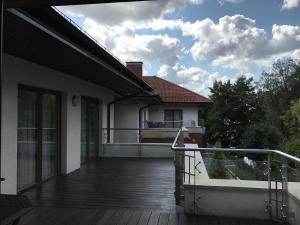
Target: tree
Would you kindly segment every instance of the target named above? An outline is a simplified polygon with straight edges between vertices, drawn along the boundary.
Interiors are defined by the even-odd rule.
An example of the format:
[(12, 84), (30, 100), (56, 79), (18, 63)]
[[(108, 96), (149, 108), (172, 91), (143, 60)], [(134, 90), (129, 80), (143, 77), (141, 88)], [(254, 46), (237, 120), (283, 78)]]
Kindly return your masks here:
[(292, 101), (289, 110), (287, 110), (281, 118), (285, 126), (288, 131), (287, 136), (284, 140), (280, 145), (279, 147), (283, 150), (290, 154), (291, 154), (297, 157), (300, 157), (300, 97), (299, 99)]
[(283, 122), (280, 117), (289, 107), (290, 102), (295, 99), (300, 97), (300, 67), (293, 60), (289, 59), (285, 59), (283, 60), (279, 60), (273, 64), (272, 70), (269, 72), (263, 72), (261, 81), (260, 82), (260, 91), (263, 105), (265, 113), (265, 123), (278, 127), (285, 134), (286, 130), (284, 130)]
[(211, 143), (213, 143), (219, 140), (223, 147), (227, 147), (238, 146), (240, 143), (244, 129), (254, 122), (257, 118), (257, 111), (259, 111), (259, 100), (255, 91), (255, 86), (252, 78), (248, 79), (242, 76), (238, 78), (236, 82), (232, 84), (230, 81), (224, 82), (225, 83), (216, 81), (211, 89), (212, 94), (210, 97), (214, 102), (207, 114), (207, 126), (209, 139)]
[(281, 120), (282, 120), (284, 124), (287, 128), (289, 132), (288, 135), (291, 136), (297, 135), (300, 134), (300, 97), (299, 99), (292, 101), (289, 110), (286, 111), (282, 117), (281, 115)]

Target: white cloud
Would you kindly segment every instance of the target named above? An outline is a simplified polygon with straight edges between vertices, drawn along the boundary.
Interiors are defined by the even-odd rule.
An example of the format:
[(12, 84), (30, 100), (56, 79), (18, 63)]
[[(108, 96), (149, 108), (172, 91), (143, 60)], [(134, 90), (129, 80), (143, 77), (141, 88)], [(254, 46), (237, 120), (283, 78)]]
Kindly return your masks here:
[(139, 23), (143, 23), (146, 21), (150, 21), (161, 18), (166, 14), (174, 12), (175, 10), (188, 4), (202, 4), (204, 0), (160, 0), (156, 1), (132, 2), (91, 5), (67, 6), (58, 7), (63, 11), (72, 15), (81, 16), (87, 17), (97, 21), (100, 24), (110, 25), (111, 26), (120, 25), (127, 21), (133, 21), (135, 26)]
[(300, 0), (284, 0), (283, 2), (282, 9), (284, 10), (288, 10), (299, 6), (300, 4)]
[(152, 64), (158, 63), (161, 64), (174, 65), (178, 60), (180, 56), (182, 47), (179, 39), (171, 37), (167, 35), (138, 35), (134, 33), (134, 31), (129, 29), (125, 26), (115, 26), (111, 27), (102, 25), (97, 23), (91, 19), (86, 19), (84, 23), (84, 29), (95, 38), (102, 44), (108, 48), (111, 52), (123, 62), (128, 61), (144, 61), (145, 63)]
[(198, 67), (193, 67), (185, 68), (187, 67), (182, 67), (177, 73), (178, 78), (189, 79), (191, 79), (193, 81), (198, 81), (204, 76), (208, 74), (208, 72), (207, 71), (202, 69)]
[(300, 27), (287, 25), (273, 25), (272, 32), (272, 39), (268, 40), (266, 32), (264, 29), (257, 28), (255, 20), (253, 20), (242, 15), (235, 15), (233, 16), (226, 16), (219, 19), (218, 23), (216, 23), (210, 19), (206, 19), (192, 23), (188, 22), (183, 24), (181, 28), (184, 36), (191, 36), (195, 41), (190, 51), (194, 59), (197, 61), (204, 59), (209, 59), (213, 61), (211, 65), (240, 70), (245, 70), (255, 66), (261, 65), (266, 59), (270, 59), (284, 53), (288, 53), (293, 50), (300, 48)]
[(233, 81), (236, 79), (231, 79), (227, 76), (221, 76), (218, 72), (214, 72), (210, 73), (210, 72), (202, 68), (198, 67), (186, 67), (178, 63), (174, 66), (162, 65), (159, 70), (158, 76), (171, 81), (178, 84), (183, 87), (187, 88), (196, 92), (202, 95), (209, 96), (210, 94), (209, 87), (212, 87), (215, 80), (224, 82), (229, 80)]
[(240, 3), (244, 1), (242, 0), (218, 0), (218, 2), (220, 5), (224, 5), (226, 3)]

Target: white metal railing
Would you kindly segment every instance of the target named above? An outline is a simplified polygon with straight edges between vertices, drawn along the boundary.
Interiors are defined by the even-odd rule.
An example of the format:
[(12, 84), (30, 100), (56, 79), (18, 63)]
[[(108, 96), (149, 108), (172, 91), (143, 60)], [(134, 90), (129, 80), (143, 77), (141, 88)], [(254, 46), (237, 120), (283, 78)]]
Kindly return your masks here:
[[(259, 155), (260, 161), (263, 157), (263, 162), (259, 162), (261, 175), (260, 177), (266, 181), (268, 185), (268, 199), (265, 199), (266, 207), (270, 220), (278, 220), (286, 223), (289, 219), (289, 193), (288, 184), (292, 181), (300, 185), (300, 159), (278, 150), (262, 149), (248, 149), (226, 148), (200, 148), (194, 145), (191, 147), (190, 143), (186, 143), (188, 139), (183, 134), (184, 131), (186, 136), (187, 131), (180, 129), (172, 145), (172, 148), (175, 152), (175, 162), (176, 188), (175, 195), (177, 204), (181, 204), (185, 197), (183, 192), (186, 184), (193, 184), (195, 187), (197, 184), (196, 180), (198, 175), (201, 180), (201, 171), (199, 171), (199, 165), (202, 161), (198, 162), (195, 155), (199, 153), (199, 154), (205, 157), (206, 154), (227, 154), (231, 157), (238, 160), (230, 160), (227, 165), (231, 166), (235, 170), (230, 170), (229, 175), (234, 179), (239, 179), (238, 174), (240, 169), (244, 173), (246, 172), (238, 166), (253, 168), (259, 164), (255, 160), (251, 161), (250, 165), (245, 165), (245, 163), (239, 164), (237, 162), (242, 163), (240, 159), (241, 155), (249, 155), (257, 157)], [(221, 176), (226, 176), (228, 171), (223, 160), (217, 159), (213, 159), (210, 157), (208, 161), (214, 165), (219, 165), (223, 166), (220, 172)], [(195, 198), (194, 207), (196, 207), (197, 202), (195, 190), (194, 194)], [(205, 164), (208, 174), (211, 173)], [(254, 180), (258, 178), (253, 176)], [(228, 179), (228, 177), (224, 178), (222, 179)]]
[(194, 120), (186, 120), (168, 121), (150, 121), (146, 120), (148, 121), (142, 121), (143, 127), (144, 128), (176, 128), (178, 129), (182, 127), (194, 127), (198, 126), (196, 121)]
[[(179, 129), (179, 128), (175, 129), (169, 128), (145, 128), (141, 129), (135, 128), (104, 128), (101, 130), (102, 134), (103, 143), (112, 144), (116, 144), (116, 143), (120, 144), (129, 143), (133, 144), (134, 142), (135, 144), (142, 143), (169, 143), (171, 144), (176, 136)], [(110, 136), (109, 138), (107, 137)]]

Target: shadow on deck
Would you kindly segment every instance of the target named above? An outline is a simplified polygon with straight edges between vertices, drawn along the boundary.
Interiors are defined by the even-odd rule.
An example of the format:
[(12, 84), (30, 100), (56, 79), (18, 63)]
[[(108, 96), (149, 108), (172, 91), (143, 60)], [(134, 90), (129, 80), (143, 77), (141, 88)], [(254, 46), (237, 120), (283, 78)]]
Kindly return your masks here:
[(254, 225), (269, 224), (265, 221), (232, 219), (226, 218), (190, 216), (184, 214), (181, 209), (175, 207), (174, 188), (175, 181), (173, 160), (163, 159), (126, 159), (108, 158), (92, 161), (85, 165), (80, 169), (67, 176), (59, 177), (48, 182), (37, 188), (32, 189), (24, 194), (30, 198), (34, 206), (34, 210), (21, 220), (21, 225), (135, 225), (179, 225), (183, 224), (192, 225), (200, 224), (213, 225)]

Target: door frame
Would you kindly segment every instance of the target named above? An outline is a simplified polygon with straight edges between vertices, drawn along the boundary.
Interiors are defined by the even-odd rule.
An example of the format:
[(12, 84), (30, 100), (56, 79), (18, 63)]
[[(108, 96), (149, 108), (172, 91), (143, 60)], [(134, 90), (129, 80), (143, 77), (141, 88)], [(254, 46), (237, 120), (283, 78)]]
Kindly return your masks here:
[(167, 122), (172, 122), (172, 128), (178, 128), (176, 127), (175, 127), (174, 112), (176, 111), (181, 113), (181, 123), (183, 123), (183, 110), (181, 109), (165, 109), (164, 112), (164, 120), (166, 123), (166, 112), (172, 112), (172, 117), (173, 121), (169, 121)]
[[(61, 92), (42, 88), (36, 87), (20, 84), (18, 84), (18, 102), (19, 100), (19, 90), (26, 90), (38, 93), (37, 94), (36, 120), (37, 126), (36, 134), (37, 138), (36, 147), (37, 151), (35, 157), (35, 162), (36, 166), (35, 173), (35, 184), (22, 190), (18, 191), (18, 193), (22, 193), (34, 187), (41, 185), (41, 184), (50, 180), (60, 175), (61, 175), (61, 132), (62, 102), (62, 96)], [(57, 104), (56, 102), (57, 112), (57, 163), (56, 161), (57, 166), (57, 170), (55, 175), (42, 181), (42, 144), (43, 132), (42, 125), (43, 117), (42, 108), (43, 100), (42, 98), (43, 94), (51, 94), (56, 96)], [(19, 113), (19, 108), (18, 111)]]

